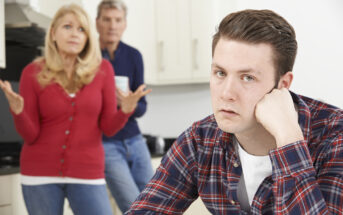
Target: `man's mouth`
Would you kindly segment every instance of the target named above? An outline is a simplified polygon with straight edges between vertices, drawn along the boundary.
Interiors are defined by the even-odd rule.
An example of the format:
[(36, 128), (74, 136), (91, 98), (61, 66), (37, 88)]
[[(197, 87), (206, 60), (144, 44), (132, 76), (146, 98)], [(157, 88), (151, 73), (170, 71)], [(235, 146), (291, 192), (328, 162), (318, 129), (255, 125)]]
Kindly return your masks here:
[(239, 115), (237, 112), (231, 109), (220, 109), (220, 112), (226, 116), (235, 116)]

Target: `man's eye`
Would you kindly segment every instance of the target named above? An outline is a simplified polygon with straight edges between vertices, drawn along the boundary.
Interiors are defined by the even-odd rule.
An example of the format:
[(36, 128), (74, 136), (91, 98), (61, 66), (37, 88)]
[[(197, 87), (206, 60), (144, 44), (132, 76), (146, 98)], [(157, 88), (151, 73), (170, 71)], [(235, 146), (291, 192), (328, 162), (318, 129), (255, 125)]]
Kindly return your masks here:
[(221, 70), (215, 70), (214, 72), (216, 76), (220, 77), (224, 77), (225, 75), (225, 73)]
[(242, 80), (246, 82), (250, 82), (254, 80), (255, 80), (253, 76), (247, 75), (243, 75), (242, 78)]

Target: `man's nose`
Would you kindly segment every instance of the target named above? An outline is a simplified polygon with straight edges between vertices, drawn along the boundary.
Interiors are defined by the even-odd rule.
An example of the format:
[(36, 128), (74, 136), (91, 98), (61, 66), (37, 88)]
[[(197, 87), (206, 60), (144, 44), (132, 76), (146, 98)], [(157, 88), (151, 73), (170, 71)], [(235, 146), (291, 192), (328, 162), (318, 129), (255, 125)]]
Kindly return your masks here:
[(117, 24), (118, 23), (114, 20), (111, 20), (110, 25), (111, 28), (116, 28)]
[(230, 101), (232, 101), (236, 100), (237, 94), (238, 90), (239, 92), (237, 81), (233, 79), (235, 78), (233, 77), (227, 77), (224, 83), (223, 82), (223, 86), (221, 94), (222, 99)]

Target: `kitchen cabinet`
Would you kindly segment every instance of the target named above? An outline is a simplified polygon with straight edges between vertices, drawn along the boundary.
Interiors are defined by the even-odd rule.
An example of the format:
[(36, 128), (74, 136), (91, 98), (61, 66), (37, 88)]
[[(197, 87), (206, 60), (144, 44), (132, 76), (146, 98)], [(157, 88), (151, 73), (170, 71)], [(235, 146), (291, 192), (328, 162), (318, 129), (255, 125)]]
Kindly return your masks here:
[(142, 52), (145, 66), (145, 83), (153, 85), (175, 84), (190, 83), (205, 83), (209, 81), (211, 58), (211, 46), (212, 36), (215, 31), (213, 6), (215, 1), (203, 0), (148, 0), (144, 1), (132, 0), (128, 0), (127, 3), (129, 9), (128, 18), (128, 28), (124, 36), (123, 40), (137, 48)]
[(157, 54), (158, 62), (156, 72), (158, 83), (184, 83), (207, 82), (209, 81), (211, 58), (211, 36), (214, 31), (211, 3), (207, 0), (155, 0), (156, 16)]
[(5, 32), (4, 19), (4, 12), (5, 14), (4, 6), (4, 0), (0, 0), (0, 68), (5, 68), (6, 64), (5, 55), (5, 35), (4, 30)]
[(12, 202), (11, 181), (11, 177), (9, 176), (0, 176), (0, 188), (1, 192), (0, 197), (0, 214), (11, 214), (12, 208)]
[(20, 181), (20, 176), (17, 172), (16, 174), (1, 175), (0, 178), (0, 191), (1, 189), (0, 198), (0, 214), (3, 215), (23, 215), (27, 214), (25, 206), (22, 195)]

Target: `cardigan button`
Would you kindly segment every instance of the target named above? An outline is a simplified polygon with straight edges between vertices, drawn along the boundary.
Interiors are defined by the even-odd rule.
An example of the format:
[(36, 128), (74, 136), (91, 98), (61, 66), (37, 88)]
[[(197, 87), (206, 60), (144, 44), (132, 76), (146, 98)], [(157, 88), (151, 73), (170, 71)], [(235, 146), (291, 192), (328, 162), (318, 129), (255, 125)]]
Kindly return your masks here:
[(236, 162), (234, 162), (233, 166), (236, 168), (240, 165)]
[(68, 130), (66, 130), (65, 133), (67, 135), (69, 135), (70, 131)]
[(69, 121), (72, 121), (73, 119), (72, 115), (70, 118), (69, 116)]
[(75, 102), (72, 102), (71, 105), (74, 106), (75, 106)]
[(230, 200), (230, 203), (234, 205), (236, 202), (234, 200)]
[(66, 149), (67, 146), (66, 145), (62, 145), (62, 149)]

